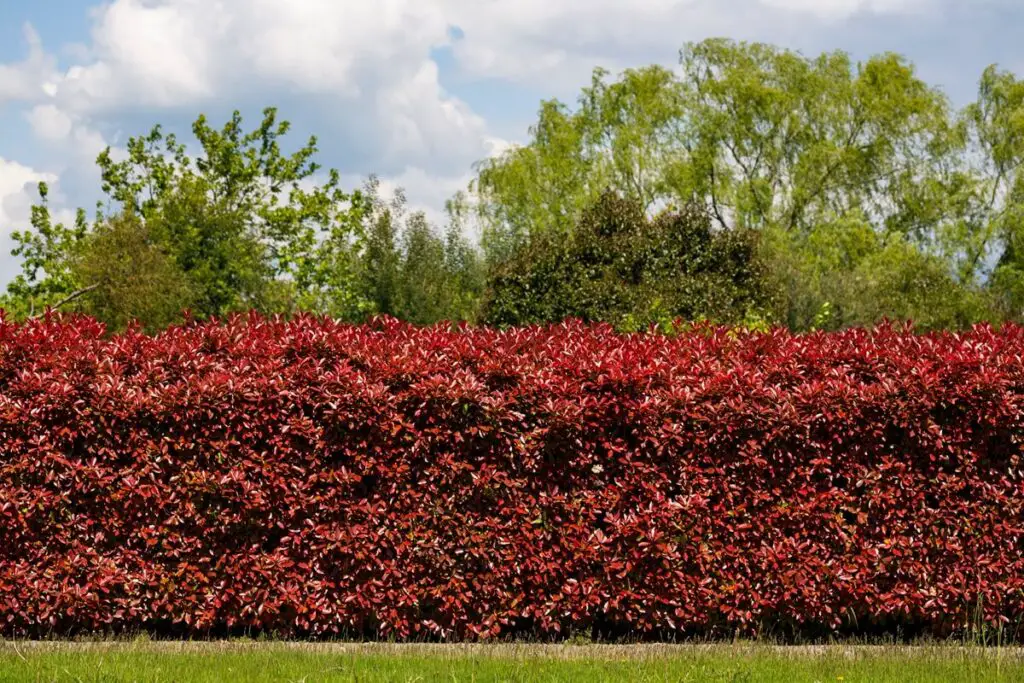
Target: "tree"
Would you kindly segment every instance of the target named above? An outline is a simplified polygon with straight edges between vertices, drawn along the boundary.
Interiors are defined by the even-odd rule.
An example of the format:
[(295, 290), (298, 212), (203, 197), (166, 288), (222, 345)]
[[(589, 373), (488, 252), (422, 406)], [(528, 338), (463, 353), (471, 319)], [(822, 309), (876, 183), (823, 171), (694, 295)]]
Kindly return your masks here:
[(483, 273), (476, 249), (464, 237), (460, 210), (449, 205), (449, 224), (443, 235), (435, 231), (421, 211), (408, 214), (404, 192), (398, 189), (389, 203), (379, 199), (377, 179), (371, 178), (365, 193), (373, 207), (368, 219), (368, 226), (360, 257), (359, 278), (365, 296), (375, 314), (387, 314), (421, 324), (429, 324), (445, 320), (474, 320), (483, 288)]
[[(401, 263), (401, 255), (398, 244), (400, 227), (399, 220), (404, 209), (405, 198), (402, 192), (398, 191), (390, 205), (386, 206), (378, 200), (374, 203), (376, 211), (370, 217), (362, 258), (362, 264), (360, 281), (367, 301), (371, 303), (374, 313), (398, 316), (399, 282)], [(373, 178), (371, 186), (376, 200), (377, 181)]]
[(1018, 320), (1024, 318), (1024, 164), (1024, 83), (1009, 72), (991, 66), (985, 70), (980, 80), (977, 100), (966, 107), (960, 118), (965, 136), (963, 162), (952, 171), (953, 181), (947, 184), (946, 201), (955, 208), (943, 236), (945, 251), (955, 258), (962, 278), (982, 278), (986, 280), (996, 305), (1006, 317)]
[(637, 330), (680, 317), (688, 319), (712, 318), (718, 321), (737, 323), (758, 315), (766, 301), (760, 266), (755, 259), (756, 239), (749, 231), (715, 231), (704, 208), (692, 204), (680, 209), (668, 208), (649, 220), (641, 203), (608, 191), (587, 211), (569, 237), (564, 240), (538, 236), (496, 271), (490, 280), (483, 315), (486, 322), (503, 325), (516, 325), (556, 321), (571, 317), (591, 321), (608, 321), (625, 330)]
[(825, 53), (814, 59), (766, 45), (712, 40), (686, 46), (681, 53), (688, 126), (681, 130), (682, 168), (670, 182), (676, 196), (692, 196), (710, 204), (716, 220), (725, 227), (774, 227), (807, 233), (824, 221), (859, 210), (880, 227), (897, 220), (900, 206), (892, 200), (931, 171), (935, 156), (949, 150), (949, 108), (945, 96), (916, 77), (912, 65), (894, 54), (883, 54), (856, 66), (844, 52)]
[(21, 258), (21, 272), (8, 284), (6, 293), (2, 300), (2, 307), (17, 317), (32, 316), (50, 306), (75, 296), (80, 285), (71, 268), (70, 259), (88, 232), (89, 226), (84, 210), (78, 210), (73, 226), (52, 222), (48, 203), (49, 189), (46, 183), (39, 183), (40, 203), (31, 208), (30, 230), (12, 232), (12, 238), (16, 245), (11, 254)]
[(402, 234), (402, 259), (399, 283), (399, 318), (420, 324), (428, 324), (451, 318), (452, 308), (453, 282), (445, 265), (445, 245), (443, 239), (435, 233), (422, 213), (414, 213), (407, 221)]
[(584, 128), (587, 122), (568, 112), (567, 108), (556, 101), (545, 101), (541, 106), (539, 121), (531, 129), (532, 145), (513, 148), (501, 156), (477, 164), (477, 175), (469, 189), (480, 199), (476, 207), (483, 220), (482, 244), (491, 264), (503, 261), (535, 236), (549, 234), (564, 235), (569, 233), (584, 209), (598, 197), (600, 190), (591, 177), (596, 170), (586, 157)]
[(147, 331), (154, 332), (181, 320), (183, 310), (194, 308), (196, 300), (195, 285), (172, 258), (155, 242), (148, 226), (132, 213), (125, 213), (111, 218), (95, 227), (86, 237), (71, 263), (71, 270), (75, 278), (85, 288), (74, 308), (107, 324), (110, 330), (121, 330), (133, 321), (141, 321)]
[[(330, 170), (324, 183), (311, 182), (321, 165), (311, 160), (317, 150), (315, 136), (290, 156), (281, 152), (280, 140), (291, 129), (288, 121), (277, 121), (276, 108), (266, 108), (259, 128), (244, 134), (238, 111), (219, 131), (211, 127), (203, 115), (191, 127), (202, 151), (194, 160), (187, 155), (185, 146), (156, 126), (148, 137), (129, 140), (127, 161), (113, 162), (108, 149), (99, 156), (104, 192), (121, 205), (161, 224), (162, 237), (187, 274), (198, 280), (203, 292), (202, 314), (217, 315), (241, 308), (298, 308), (307, 296), (315, 301), (318, 287), (346, 285), (331, 281), (316, 265), (333, 251), (350, 246), (346, 239), (358, 235), (362, 217), (360, 199), (340, 190), (338, 171)], [(285, 305), (280, 299), (280, 289), (290, 290), (294, 300)]]
[(476, 245), (466, 238), (468, 215), (465, 195), (458, 194), (446, 203), (448, 222), (444, 237), (444, 261), (446, 274), (451, 286), (448, 320), (455, 320), (477, 322), (486, 284), (487, 273), (485, 260)]
[(762, 246), (761, 253), (770, 255), (766, 285), (772, 293), (776, 310), (788, 313), (787, 323), (794, 327), (831, 329), (872, 324), (884, 318), (913, 321), (920, 329), (959, 328), (996, 316), (982, 288), (957, 281), (948, 261), (940, 256), (923, 251), (910, 239), (899, 233), (881, 234), (862, 214), (852, 213), (842, 218), (819, 225), (807, 235), (771, 231), (762, 233), (762, 239), (776, 242)]
[[(978, 282), (972, 269), (957, 268), (952, 253), (988, 230), (967, 220), (980, 193), (962, 163), (969, 126), (955, 117), (944, 94), (917, 78), (912, 65), (898, 55), (882, 54), (857, 65), (842, 51), (811, 58), (768, 45), (715, 39), (686, 45), (681, 52), (681, 75), (656, 66), (628, 70), (613, 82), (598, 68), (574, 111), (556, 101), (544, 102), (528, 143), (480, 165), (470, 190), (478, 207), (489, 264), (505, 264), (528, 243), (563, 239), (579, 226), (585, 208), (607, 188), (636, 203), (650, 214), (670, 205), (704, 207), (719, 231), (758, 231), (759, 258), (774, 288), (772, 318), (797, 329), (811, 327), (824, 308), (861, 313), (830, 316), (831, 324), (840, 325), (874, 311), (879, 315), (900, 315), (908, 309), (879, 310), (858, 297), (876, 297), (871, 287), (831, 285), (837, 282), (889, 281), (871, 268), (898, 266), (905, 271), (904, 283), (923, 283), (943, 272), (943, 296), (956, 298), (957, 314), (941, 320), (968, 320), (987, 313), (977, 306)], [(940, 291), (917, 289), (921, 311), (948, 306)], [(815, 253), (827, 242), (829, 253), (843, 252), (841, 258), (821, 259)]]
[(291, 155), (282, 153), (281, 142), (290, 127), (287, 121), (278, 121), (275, 108), (267, 108), (257, 129), (243, 133), (241, 116), (237, 111), (221, 129), (213, 129), (201, 115), (191, 128), (200, 146), (193, 157), (173, 134), (165, 135), (158, 125), (146, 136), (132, 137), (127, 144), (127, 158), (116, 162), (109, 148), (97, 156), (107, 208), (98, 210), (95, 223), (89, 226), (82, 211), (73, 229), (51, 224), (43, 185), (40, 205), (33, 208), (33, 230), (15, 234), (15, 255), (23, 256), (22, 273), (8, 288), (7, 303), (16, 310), (31, 309), (56, 302), (84, 285), (70, 266), (82, 241), (101, 224), (121, 214), (134, 215), (144, 225), (146, 237), (184, 274), (194, 295), (195, 314), (204, 317), (253, 308), (267, 312), (288, 312), (301, 309), (319, 311), (358, 308), (350, 253), (359, 242), (366, 208), (360, 193), (345, 194), (339, 187), (339, 174), (332, 169), (321, 183), (314, 179), (321, 166), (311, 160), (317, 151), (315, 137)]
[(470, 188), (484, 222), (483, 244), (491, 262), (499, 262), (531, 238), (542, 235), (566, 236), (605, 190), (612, 190), (641, 203), (645, 210), (666, 202), (665, 171), (679, 152), (673, 138), (684, 114), (681, 85), (670, 71), (657, 66), (625, 71), (620, 82), (606, 83), (607, 71), (596, 69), (590, 87), (583, 89), (576, 113), (555, 99), (542, 102), (537, 123), (530, 128), (531, 144), (511, 148), (505, 154), (477, 164), (477, 175)]

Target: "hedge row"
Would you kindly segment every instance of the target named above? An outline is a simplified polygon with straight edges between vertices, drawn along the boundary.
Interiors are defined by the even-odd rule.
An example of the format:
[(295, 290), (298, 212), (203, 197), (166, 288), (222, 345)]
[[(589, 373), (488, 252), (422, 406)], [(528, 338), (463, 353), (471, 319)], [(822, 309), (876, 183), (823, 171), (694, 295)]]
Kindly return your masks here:
[(132, 331), (110, 338), (90, 319), (68, 318), (0, 325), (0, 635), (137, 631), (200, 636), (248, 629), (302, 637), (357, 634), (417, 638), (479, 638), (521, 633), (550, 638), (582, 630), (655, 637), (701, 634), (956, 633), (972, 626), (1000, 627), (1013, 639), (1024, 635), (1024, 327), (919, 335), (891, 327), (826, 334), (750, 334), (709, 327), (675, 337), (616, 334), (610, 327), (576, 324), (511, 330), (416, 328), (387, 318), (359, 327), (308, 317), (286, 321), (243, 316), (220, 323), (194, 324), (149, 337)]

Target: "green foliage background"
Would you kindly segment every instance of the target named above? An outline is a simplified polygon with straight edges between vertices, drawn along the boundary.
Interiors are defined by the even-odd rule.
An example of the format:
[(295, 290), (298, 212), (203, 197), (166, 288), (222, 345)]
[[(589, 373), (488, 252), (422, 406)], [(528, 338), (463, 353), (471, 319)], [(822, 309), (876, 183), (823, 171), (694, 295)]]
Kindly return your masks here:
[(305, 310), (354, 321), (382, 313), (425, 324), (445, 320), (512, 325), (580, 317), (635, 330), (681, 318), (806, 329), (869, 325), (884, 318), (913, 320), (920, 329), (963, 327), (981, 321), (1020, 320), (1024, 308), (1024, 81), (993, 65), (980, 76), (977, 100), (958, 110), (899, 54), (881, 54), (858, 64), (839, 50), (810, 57), (775, 46), (716, 39), (684, 45), (677, 71), (651, 65), (613, 76), (599, 67), (573, 107), (556, 100), (542, 101), (527, 143), (477, 164), (472, 184), (449, 201), (445, 226), (408, 211), (402, 191), (386, 200), (372, 175), (361, 189), (343, 190), (338, 172), (319, 167), (315, 137), (286, 155), (289, 124), (268, 107), (256, 128), (246, 131), (237, 112), (219, 129), (200, 116), (191, 129), (199, 146), (190, 149), (159, 127), (128, 142), (126, 159), (115, 160), (109, 149), (98, 156), (104, 198), (92, 218), (80, 210), (72, 226), (52, 223), (44, 184), (28, 230), (13, 234), (22, 270), (9, 284), (1, 305), (13, 317), (35, 316), (52, 307), (89, 313), (118, 330), (135, 320), (150, 331), (181, 320), (185, 309), (200, 319), (248, 309), (285, 315)]

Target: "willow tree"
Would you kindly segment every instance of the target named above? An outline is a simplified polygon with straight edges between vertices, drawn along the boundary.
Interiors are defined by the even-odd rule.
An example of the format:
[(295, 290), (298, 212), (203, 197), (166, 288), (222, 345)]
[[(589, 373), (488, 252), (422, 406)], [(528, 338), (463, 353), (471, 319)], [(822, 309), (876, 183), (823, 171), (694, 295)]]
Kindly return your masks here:
[[(555, 101), (544, 102), (528, 143), (480, 165), (472, 187), (492, 263), (503, 262), (521, 245), (535, 238), (567, 235), (606, 188), (654, 212), (673, 206), (704, 205), (718, 231), (756, 231), (774, 294), (775, 321), (799, 328), (822, 322), (834, 326), (866, 322), (882, 316), (921, 318), (926, 326), (960, 325), (985, 315), (974, 274), (957, 269), (947, 245), (967, 206), (952, 200), (971, 174), (963, 168), (968, 131), (941, 91), (920, 80), (910, 62), (895, 54), (881, 54), (859, 64), (838, 50), (813, 57), (768, 45), (715, 39), (684, 46), (678, 73), (658, 66), (629, 70), (616, 79), (599, 68), (573, 108)], [(872, 301), (919, 302), (881, 310)]]

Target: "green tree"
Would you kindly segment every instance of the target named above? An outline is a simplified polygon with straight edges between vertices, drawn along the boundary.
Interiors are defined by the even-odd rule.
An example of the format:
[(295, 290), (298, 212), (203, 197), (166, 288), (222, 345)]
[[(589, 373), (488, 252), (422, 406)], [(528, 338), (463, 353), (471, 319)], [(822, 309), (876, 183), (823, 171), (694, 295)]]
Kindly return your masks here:
[(132, 137), (127, 143), (127, 158), (117, 161), (109, 148), (97, 156), (105, 199), (92, 226), (81, 211), (73, 229), (51, 223), (43, 185), (40, 205), (33, 209), (33, 230), (16, 233), (14, 254), (22, 257), (22, 273), (8, 286), (7, 305), (16, 311), (29, 311), (57, 303), (89, 284), (83, 283), (71, 265), (81, 242), (100, 224), (123, 213), (139, 217), (151, 242), (186, 276), (197, 316), (209, 316), (253, 308), (268, 312), (357, 310), (365, 307), (356, 290), (353, 252), (358, 246), (367, 208), (360, 192), (348, 194), (339, 188), (339, 173), (330, 169), (322, 183), (315, 179), (320, 166), (312, 160), (317, 150), (315, 137), (292, 154), (285, 154), (280, 146), (290, 127), (287, 121), (278, 121), (275, 108), (267, 108), (257, 129), (245, 133), (238, 111), (221, 129), (212, 128), (201, 115), (191, 129), (200, 146), (192, 156), (183, 144), (156, 125), (147, 136)]
[(9, 284), (0, 305), (15, 317), (27, 317), (43, 311), (48, 306), (60, 305), (74, 296), (79, 288), (79, 283), (71, 267), (71, 258), (90, 229), (85, 210), (78, 210), (73, 226), (66, 226), (62, 223), (53, 223), (48, 203), (49, 189), (46, 183), (39, 183), (40, 203), (31, 208), (30, 230), (12, 232), (12, 239), (16, 243), (11, 255), (21, 258), (21, 271)]
[(586, 155), (584, 132), (588, 123), (556, 101), (545, 101), (541, 106), (539, 121), (531, 129), (531, 145), (513, 148), (498, 158), (487, 160), (476, 165), (478, 173), (470, 188), (478, 199), (477, 210), (483, 221), (482, 244), (491, 263), (503, 261), (536, 235), (568, 234), (586, 206), (593, 203), (599, 195), (598, 183), (591, 179), (596, 170)]
[(338, 171), (330, 170), (324, 183), (312, 181), (321, 166), (312, 160), (317, 150), (315, 137), (289, 156), (281, 151), (281, 139), (291, 130), (288, 121), (278, 121), (276, 109), (266, 108), (258, 128), (244, 133), (238, 111), (220, 130), (211, 127), (203, 115), (191, 127), (201, 152), (193, 159), (173, 135), (164, 135), (159, 125), (146, 137), (131, 138), (126, 161), (114, 162), (108, 149), (97, 160), (103, 177), (103, 191), (118, 204), (159, 225), (154, 232), (201, 291), (199, 314), (218, 315), (238, 309), (295, 310), (308, 298), (315, 304), (323, 286), (344, 288), (345, 282), (332, 282), (317, 266), (319, 260), (349, 246), (348, 238), (357, 236), (361, 223), (361, 201), (340, 189)]
[(626, 71), (619, 82), (608, 83), (603, 68), (594, 71), (591, 86), (583, 89), (576, 112), (554, 99), (542, 102), (537, 123), (530, 128), (531, 144), (514, 147), (499, 157), (480, 162), (470, 188), (483, 221), (482, 243), (491, 263), (503, 261), (532, 237), (543, 235), (565, 236), (571, 232), (588, 208), (594, 204), (605, 190), (613, 190), (640, 202), (646, 209), (665, 202), (668, 191), (665, 174), (680, 152), (674, 138), (684, 114), (681, 84), (669, 70), (657, 66)]
[(107, 324), (110, 330), (121, 330), (133, 321), (141, 321), (146, 331), (153, 332), (181, 320), (183, 310), (194, 308), (196, 301), (195, 285), (172, 258), (154, 240), (149, 227), (134, 214), (124, 213), (97, 225), (84, 239), (71, 261), (71, 270), (76, 281), (83, 285), (82, 294), (72, 305), (77, 309)]
[(383, 202), (379, 197), (379, 181), (372, 177), (367, 185), (367, 195), (373, 208), (367, 219), (366, 237), (360, 259), (359, 282), (365, 299), (371, 307), (372, 313), (399, 316), (399, 281), (401, 269), (401, 255), (399, 242), (401, 227), (401, 218), (404, 212), (405, 200), (404, 193), (399, 189), (390, 203)]
[(1024, 318), (1024, 170), (1024, 82), (1011, 73), (991, 65), (981, 76), (977, 100), (966, 107), (961, 117), (965, 138), (965, 152), (962, 163), (952, 171), (953, 181), (947, 184), (946, 201), (955, 208), (943, 234), (945, 251), (956, 260), (962, 278), (980, 278), (986, 281), (995, 304), (1006, 317), (1018, 320)]
[(444, 320), (454, 321), (475, 320), (484, 285), (482, 261), (477, 249), (463, 234), (465, 209), (449, 201), (449, 223), (444, 232), (437, 231), (422, 212), (409, 213), (404, 192), (400, 187), (387, 202), (380, 197), (378, 180), (372, 176), (366, 185), (363, 196), (367, 205), (365, 236), (358, 251), (357, 280), (367, 308), (348, 318), (362, 321), (367, 314), (386, 314), (420, 324), (430, 324)]
[(451, 289), (447, 319), (474, 322), (478, 321), (481, 303), (483, 299), (487, 275), (486, 263), (479, 249), (467, 237), (469, 214), (465, 194), (459, 193), (446, 203), (448, 222), (444, 235), (444, 261), (446, 273)]
[(775, 241), (760, 250), (770, 259), (767, 288), (773, 293), (776, 310), (786, 311), (799, 328), (839, 328), (857, 325), (870, 325), (882, 319), (913, 320), (919, 328), (960, 328), (994, 315), (981, 287), (959, 282), (946, 259), (923, 250), (905, 235), (898, 233), (881, 233), (861, 214), (854, 212), (840, 219), (819, 225), (807, 235), (769, 231), (762, 233), (762, 239)]
[[(772, 319), (801, 330), (824, 320), (835, 326), (872, 321), (865, 316), (900, 316), (920, 313), (924, 325), (971, 321), (992, 312), (983, 304), (976, 269), (962, 267), (987, 241), (991, 221), (977, 221), (978, 202), (992, 182), (964, 167), (971, 126), (954, 113), (944, 95), (918, 78), (912, 65), (898, 55), (882, 54), (857, 65), (842, 51), (811, 58), (769, 45), (716, 39), (687, 45), (681, 52), (682, 75), (654, 66), (626, 71), (614, 82), (599, 68), (573, 110), (555, 100), (543, 103), (529, 143), (479, 165), (470, 189), (481, 221), (489, 264), (507, 276), (509, 264), (522, 264), (523, 245), (563, 239), (576, 229), (587, 206), (609, 188), (651, 213), (669, 205), (705, 207), (718, 231), (758, 231), (759, 261), (772, 288)], [(900, 302), (902, 296), (920, 304), (879, 309), (878, 301)], [(1016, 291), (1014, 270), (1005, 267), (1006, 292)], [(900, 271), (902, 278), (892, 278), (877, 268)], [(882, 297), (882, 282), (895, 293)], [(1004, 121), (1008, 114), (987, 116)]]
[(825, 53), (814, 59), (767, 45), (712, 40), (686, 46), (681, 53), (688, 125), (681, 130), (680, 145), (685, 151), (671, 184), (677, 197), (691, 196), (710, 204), (717, 221), (726, 227), (774, 227), (806, 233), (834, 217), (860, 211), (879, 225), (899, 224), (899, 207), (891, 201), (930, 173), (939, 155), (950, 151), (949, 105), (943, 94), (917, 78), (911, 65), (895, 54), (880, 55), (856, 66), (844, 52)]
[(420, 324), (428, 324), (451, 318), (453, 305), (454, 283), (445, 265), (445, 245), (443, 240), (432, 228), (422, 213), (414, 213), (409, 218), (402, 233), (402, 258), (399, 282), (399, 317)]
[(665, 323), (679, 317), (687, 319), (710, 318), (723, 322), (739, 323), (759, 314), (766, 302), (762, 272), (755, 255), (757, 241), (751, 231), (714, 231), (705, 209), (695, 205), (664, 210), (652, 219), (646, 216), (641, 203), (608, 190), (587, 210), (572, 233), (563, 240), (539, 235), (495, 271), (490, 280), (483, 314), (487, 322), (503, 325), (540, 323), (568, 318), (610, 322), (625, 330), (639, 330), (653, 323)]

